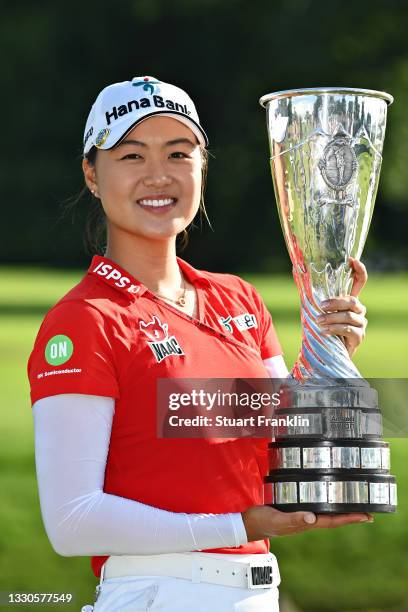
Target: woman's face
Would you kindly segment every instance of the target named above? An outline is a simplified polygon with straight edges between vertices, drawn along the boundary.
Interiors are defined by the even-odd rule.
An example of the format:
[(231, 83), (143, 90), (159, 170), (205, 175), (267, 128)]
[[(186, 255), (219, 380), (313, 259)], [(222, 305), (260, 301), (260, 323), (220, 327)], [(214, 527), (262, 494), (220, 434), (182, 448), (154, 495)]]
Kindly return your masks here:
[(145, 120), (136, 126), (119, 145), (110, 150), (98, 150), (94, 167), (85, 159), (82, 164), (87, 185), (100, 199), (106, 215), (109, 234), (113, 232), (125, 232), (153, 239), (167, 239), (175, 236), (188, 226), (197, 213), (201, 197), (202, 165), (201, 151), (195, 135), (187, 126), (175, 119), (163, 116), (155, 116)]

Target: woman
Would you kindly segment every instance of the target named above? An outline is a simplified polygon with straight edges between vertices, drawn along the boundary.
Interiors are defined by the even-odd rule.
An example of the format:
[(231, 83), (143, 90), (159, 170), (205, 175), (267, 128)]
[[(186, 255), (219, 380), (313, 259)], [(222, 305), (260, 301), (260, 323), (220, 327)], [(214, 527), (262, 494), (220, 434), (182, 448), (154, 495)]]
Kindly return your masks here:
[[(100, 579), (94, 611), (162, 609), (169, 610), (278, 610), (279, 571), (274, 555), (269, 552), (269, 537), (370, 520), (368, 514), (317, 516), (309, 512), (283, 513), (264, 505), (263, 480), (265, 473), (266, 443), (255, 439), (161, 439), (156, 434), (156, 383), (159, 378), (254, 378), (287, 376), (287, 371), (269, 313), (254, 287), (236, 276), (197, 270), (176, 255), (176, 236), (183, 234), (200, 209), (207, 158), (207, 139), (191, 99), (183, 90), (150, 77), (137, 77), (130, 81), (114, 84), (102, 90), (92, 108), (85, 129), (83, 169), (87, 187), (99, 201), (106, 218), (107, 244), (104, 256), (94, 256), (86, 276), (49, 310), (40, 328), (28, 364), (35, 429), (36, 466), (42, 514), (47, 534), (56, 552), (64, 556), (91, 555), (94, 573)], [(364, 337), (365, 310), (356, 297), (367, 277), (363, 265), (354, 261), (355, 279), (352, 296), (332, 301), (323, 331), (343, 335), (351, 355)], [(244, 314), (249, 325), (234, 317)]]

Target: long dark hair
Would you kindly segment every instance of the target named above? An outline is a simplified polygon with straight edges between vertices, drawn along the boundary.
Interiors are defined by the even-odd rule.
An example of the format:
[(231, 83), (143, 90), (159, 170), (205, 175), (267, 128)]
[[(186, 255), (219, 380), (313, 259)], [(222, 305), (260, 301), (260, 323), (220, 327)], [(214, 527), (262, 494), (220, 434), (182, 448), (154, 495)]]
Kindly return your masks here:
[[(87, 195), (90, 199), (90, 204), (86, 219), (83, 238), (85, 250), (90, 254), (99, 254), (103, 255), (106, 249), (107, 235), (106, 215), (101, 204), (100, 200), (92, 195), (87, 186), (84, 186), (78, 195), (64, 204), (64, 208), (63, 215), (74, 213), (77, 206)], [(202, 180), (200, 204), (199, 208), (200, 216), (200, 226), (202, 227), (204, 216), (212, 230), (212, 227), (206, 211), (204, 200), (204, 196), (207, 180), (209, 153), (204, 147), (200, 147), (202, 162)], [(188, 227), (177, 235), (176, 245), (179, 251), (183, 251), (187, 246), (189, 238)], [(95, 165), (97, 154), (97, 147), (92, 147), (86, 156), (86, 158), (91, 166)], [(189, 227), (196, 227), (193, 220)]]

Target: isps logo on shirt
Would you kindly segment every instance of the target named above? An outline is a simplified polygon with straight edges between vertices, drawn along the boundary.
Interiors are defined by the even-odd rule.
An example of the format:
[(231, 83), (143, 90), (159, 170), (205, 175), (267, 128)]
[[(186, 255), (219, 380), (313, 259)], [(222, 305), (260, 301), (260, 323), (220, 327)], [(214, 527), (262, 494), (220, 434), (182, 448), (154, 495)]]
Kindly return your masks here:
[(185, 355), (174, 335), (170, 337), (168, 335), (168, 323), (162, 323), (156, 315), (153, 315), (152, 320), (146, 323), (145, 321), (141, 320), (139, 324), (139, 329), (147, 336), (149, 345), (157, 361), (160, 362), (167, 357), (171, 355)]

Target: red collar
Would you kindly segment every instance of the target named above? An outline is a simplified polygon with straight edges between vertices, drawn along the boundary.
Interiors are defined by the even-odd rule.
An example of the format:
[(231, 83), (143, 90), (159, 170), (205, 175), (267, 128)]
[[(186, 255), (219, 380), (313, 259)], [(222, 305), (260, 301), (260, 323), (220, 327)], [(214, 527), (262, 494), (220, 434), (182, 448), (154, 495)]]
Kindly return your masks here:
[[(94, 255), (88, 270), (88, 274), (94, 275), (114, 288), (130, 296), (139, 297), (149, 289), (114, 261), (105, 256)], [(177, 257), (177, 261), (181, 269), (191, 284), (201, 284), (208, 287), (212, 284), (202, 271), (197, 270), (181, 258)]]

